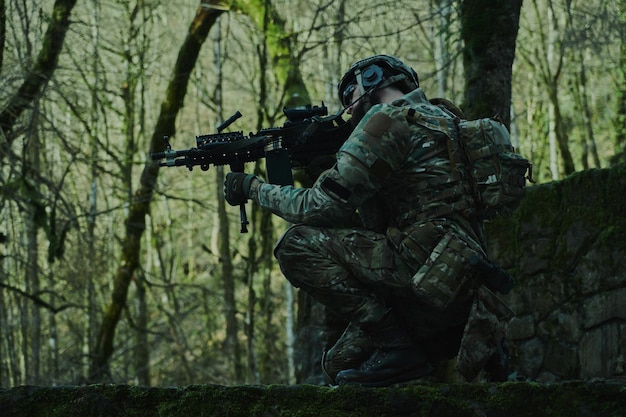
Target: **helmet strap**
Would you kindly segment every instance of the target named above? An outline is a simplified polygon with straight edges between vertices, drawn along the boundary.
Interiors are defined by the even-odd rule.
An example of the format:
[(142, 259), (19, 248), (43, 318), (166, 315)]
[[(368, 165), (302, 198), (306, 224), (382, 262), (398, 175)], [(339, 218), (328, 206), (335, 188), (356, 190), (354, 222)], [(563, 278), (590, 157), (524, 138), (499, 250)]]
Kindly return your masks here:
[(363, 106), (368, 110), (372, 106), (370, 94), (378, 87), (378, 84), (370, 87), (366, 90), (363, 84), (363, 78), (361, 68), (356, 68), (355, 75), (357, 83), (358, 88), (362, 95), (355, 101), (363, 101)]
[(385, 88), (400, 81), (408, 79), (406, 78), (408, 77), (404, 74), (397, 74), (395, 75), (385, 79), (381, 84), (376, 87), (378, 88)]

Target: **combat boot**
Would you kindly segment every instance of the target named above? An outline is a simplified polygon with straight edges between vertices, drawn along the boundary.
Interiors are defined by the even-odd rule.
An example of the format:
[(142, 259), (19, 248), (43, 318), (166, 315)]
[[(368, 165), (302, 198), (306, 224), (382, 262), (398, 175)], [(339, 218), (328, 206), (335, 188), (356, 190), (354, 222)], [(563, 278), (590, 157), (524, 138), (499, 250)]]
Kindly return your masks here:
[(425, 376), (431, 373), (433, 368), (430, 364), (426, 355), (420, 347), (414, 343), (406, 331), (399, 326), (392, 316), (388, 314), (381, 322), (365, 330), (370, 337), (376, 349), (366, 361), (356, 368), (344, 370), (337, 373), (335, 380), (340, 385), (358, 385), (374, 387), (381, 386), (388, 386), (393, 384), (411, 381)]
[(328, 350), (323, 352), (321, 364), (322, 369), (330, 385), (335, 385), (337, 373), (343, 370), (357, 368), (374, 353), (375, 347), (371, 340), (359, 326), (351, 322), (346, 328), (343, 333), (333, 346)]

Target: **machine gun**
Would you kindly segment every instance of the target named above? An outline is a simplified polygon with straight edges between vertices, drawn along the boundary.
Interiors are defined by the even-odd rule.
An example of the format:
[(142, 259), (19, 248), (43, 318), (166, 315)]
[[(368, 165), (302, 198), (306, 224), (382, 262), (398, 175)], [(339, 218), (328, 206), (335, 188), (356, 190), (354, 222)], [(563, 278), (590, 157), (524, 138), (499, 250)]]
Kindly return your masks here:
[[(241, 131), (222, 133), (225, 129), (242, 116), (239, 110), (217, 128), (218, 133), (196, 136), (196, 147), (185, 150), (173, 150), (166, 135), (164, 139), (165, 151), (151, 154), (152, 160), (159, 161), (159, 166), (172, 167), (185, 166), (191, 171), (196, 166), (205, 171), (211, 166), (229, 165), (232, 172), (243, 172), (245, 163), (265, 158), (268, 178), (268, 182), (281, 185), (293, 185), (292, 168), (303, 168), (317, 157), (335, 154), (348, 137), (352, 129), (351, 125), (341, 118), (343, 111), (329, 117), (327, 108), (322, 102), (322, 106), (308, 106), (282, 109), (287, 119), (282, 127), (265, 128), (256, 133), (250, 133), (247, 137)], [(241, 225), (241, 233), (247, 232), (247, 217), (243, 203), (240, 207)]]

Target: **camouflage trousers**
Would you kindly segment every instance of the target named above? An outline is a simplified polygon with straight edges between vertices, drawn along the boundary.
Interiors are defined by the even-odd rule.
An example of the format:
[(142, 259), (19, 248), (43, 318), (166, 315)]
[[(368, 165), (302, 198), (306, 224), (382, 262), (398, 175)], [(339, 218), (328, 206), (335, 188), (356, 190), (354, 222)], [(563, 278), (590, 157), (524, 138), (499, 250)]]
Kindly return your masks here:
[(410, 287), (411, 273), (407, 269), (405, 260), (400, 257), (385, 235), (362, 229), (319, 228), (302, 225), (290, 227), (276, 246), (275, 253), (284, 276), (294, 285), (351, 323), (330, 353), (344, 353), (350, 357), (339, 360), (333, 367), (341, 367), (342, 361), (362, 356), (367, 346), (362, 330), (376, 323), (391, 310), (413, 339), (436, 355), (441, 354), (441, 346), (445, 346), (449, 352), (448, 356), (453, 357), (460, 342), (461, 334), (458, 329), (462, 330), (472, 301), (462, 295), (445, 310), (439, 310), (425, 304), (416, 297)]
[(394, 274), (394, 255), (384, 235), (365, 230), (315, 228), (302, 225), (297, 225), (289, 229), (280, 240), (275, 250), (275, 254), (284, 275), (293, 285), (308, 293), (312, 297), (343, 317), (360, 324), (375, 323), (384, 315), (387, 309), (385, 293), (392, 289), (403, 289), (407, 284), (399, 281)]

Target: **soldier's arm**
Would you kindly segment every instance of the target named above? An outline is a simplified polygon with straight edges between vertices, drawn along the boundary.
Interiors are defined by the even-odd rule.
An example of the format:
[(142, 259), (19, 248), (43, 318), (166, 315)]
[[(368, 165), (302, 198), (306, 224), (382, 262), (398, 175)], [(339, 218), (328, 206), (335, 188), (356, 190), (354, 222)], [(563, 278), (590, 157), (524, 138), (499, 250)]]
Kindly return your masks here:
[(264, 183), (255, 188), (250, 197), (264, 208), (292, 223), (302, 223), (319, 226), (335, 226), (349, 221), (357, 208), (377, 192), (386, 178), (401, 165), (408, 145), (409, 128), (401, 111), (395, 107), (384, 105), (374, 107), (364, 118), (338, 153), (336, 165), (322, 174), (311, 188), (298, 188), (291, 186), (282, 186)]

